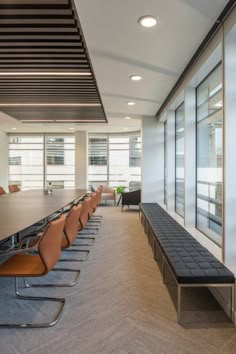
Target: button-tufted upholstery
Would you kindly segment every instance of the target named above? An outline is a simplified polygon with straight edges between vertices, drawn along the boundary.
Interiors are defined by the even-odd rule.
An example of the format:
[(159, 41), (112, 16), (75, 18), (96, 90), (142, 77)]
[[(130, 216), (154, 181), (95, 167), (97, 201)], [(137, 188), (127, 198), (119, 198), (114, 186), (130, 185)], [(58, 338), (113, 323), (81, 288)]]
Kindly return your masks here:
[(235, 279), (234, 274), (230, 271), (204, 247), (167, 213), (162, 207), (155, 203), (140, 203), (140, 209), (153, 234), (167, 261), (176, 279), (179, 284), (205, 284), (209, 283), (214, 284), (234, 283)]

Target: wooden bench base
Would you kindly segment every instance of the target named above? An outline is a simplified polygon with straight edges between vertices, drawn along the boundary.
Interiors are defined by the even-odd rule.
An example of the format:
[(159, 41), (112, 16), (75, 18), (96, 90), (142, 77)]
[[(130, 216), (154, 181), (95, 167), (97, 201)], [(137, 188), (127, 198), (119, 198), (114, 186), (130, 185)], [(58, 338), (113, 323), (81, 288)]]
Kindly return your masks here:
[(178, 282), (171, 269), (157, 241), (149, 224), (146, 219), (144, 214), (141, 209), (140, 214), (140, 219), (143, 226), (154, 255), (154, 259), (158, 262), (162, 275), (164, 284), (166, 283), (165, 274), (167, 266), (174, 280), (177, 287), (177, 320), (179, 324), (184, 323), (181, 319), (182, 292), (183, 287), (184, 288), (229, 288), (231, 296), (230, 297), (230, 317), (233, 323), (235, 323), (234, 305), (235, 289), (235, 283), (198, 283), (200, 284), (193, 283), (183, 284)]

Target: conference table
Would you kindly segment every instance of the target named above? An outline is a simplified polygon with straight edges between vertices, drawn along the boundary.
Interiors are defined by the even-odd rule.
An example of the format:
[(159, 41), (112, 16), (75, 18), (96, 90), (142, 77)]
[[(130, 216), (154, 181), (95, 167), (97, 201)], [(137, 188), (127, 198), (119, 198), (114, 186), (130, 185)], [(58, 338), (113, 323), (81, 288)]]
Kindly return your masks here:
[(29, 190), (6, 194), (0, 196), (0, 241), (20, 232), (48, 217), (72, 202), (81, 198), (88, 192), (84, 189), (54, 189), (51, 194), (47, 194), (45, 190)]

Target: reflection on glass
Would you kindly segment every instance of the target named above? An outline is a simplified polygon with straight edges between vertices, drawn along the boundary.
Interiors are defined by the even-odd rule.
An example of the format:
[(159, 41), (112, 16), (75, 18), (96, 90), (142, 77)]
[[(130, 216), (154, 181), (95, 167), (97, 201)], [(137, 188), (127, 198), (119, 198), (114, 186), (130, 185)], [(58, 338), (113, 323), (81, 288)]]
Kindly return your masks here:
[(184, 217), (184, 102), (176, 109), (175, 116), (175, 153), (176, 157), (175, 170), (175, 210), (180, 216)]
[(197, 228), (203, 232), (215, 242), (221, 246), (222, 230), (222, 162), (223, 158), (222, 149), (222, 130), (223, 126), (222, 113), (222, 79), (221, 74), (222, 66), (220, 65), (197, 87)]

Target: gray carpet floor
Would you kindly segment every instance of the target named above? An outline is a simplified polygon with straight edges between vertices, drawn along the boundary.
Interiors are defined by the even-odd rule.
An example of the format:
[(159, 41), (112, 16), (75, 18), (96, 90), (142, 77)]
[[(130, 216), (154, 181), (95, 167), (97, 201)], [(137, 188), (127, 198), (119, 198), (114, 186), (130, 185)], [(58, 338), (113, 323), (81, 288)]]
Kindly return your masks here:
[[(108, 206), (99, 207), (98, 214), (103, 214), (104, 218), (88, 261), (83, 263), (59, 264), (64, 266), (81, 269), (81, 277), (79, 283), (72, 288), (36, 289), (22, 289), (23, 294), (58, 296), (66, 297), (66, 307), (59, 324), (49, 329), (0, 329), (0, 354), (32, 353), (39, 354), (115, 353), (119, 354), (130, 353), (134, 354), (163, 353), (236, 353), (236, 330), (209, 292), (203, 289), (185, 292), (183, 301), (186, 324), (181, 327), (176, 321), (176, 290), (171, 280), (167, 280), (169, 289), (163, 284), (159, 268), (154, 259), (139, 219), (137, 210), (127, 210), (121, 213), (120, 208)], [(37, 320), (48, 319), (57, 309), (55, 305), (46, 303), (36, 306), (31, 303), (16, 302), (13, 297), (13, 279), (0, 279), (0, 321), (23, 318)], [(54, 274), (49, 276), (59, 282), (64, 275)]]

